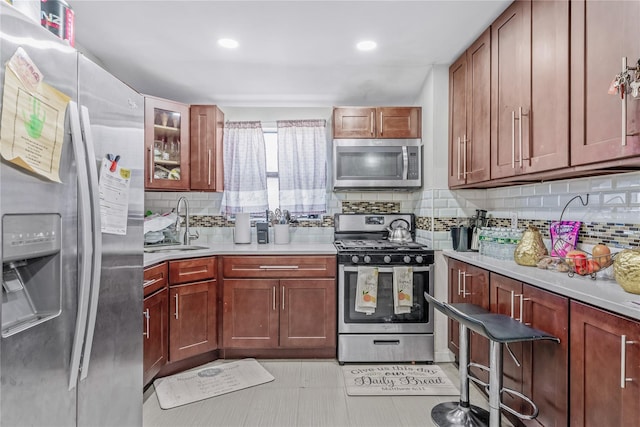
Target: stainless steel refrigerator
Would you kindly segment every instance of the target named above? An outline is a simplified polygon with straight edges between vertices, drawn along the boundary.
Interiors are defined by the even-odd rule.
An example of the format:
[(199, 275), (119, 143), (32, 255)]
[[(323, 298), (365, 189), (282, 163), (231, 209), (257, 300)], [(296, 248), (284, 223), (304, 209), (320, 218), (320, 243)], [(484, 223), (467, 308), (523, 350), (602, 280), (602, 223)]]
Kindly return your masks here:
[[(0, 340), (0, 426), (95, 426), (100, 425), (129, 426), (142, 425), (142, 349), (143, 179), (143, 134), (144, 104), (142, 96), (3, 1), (0, 5), (0, 83), (4, 95), (7, 62), (21, 46), (44, 76), (44, 82), (69, 96), (71, 100), (65, 110), (59, 183), (44, 178), (2, 158), (0, 162), (0, 207), (2, 275), (2, 336)], [(119, 156), (118, 166), (131, 170), (126, 221), (126, 235), (101, 232), (104, 217), (100, 213), (100, 183), (98, 179), (102, 162), (107, 155)]]

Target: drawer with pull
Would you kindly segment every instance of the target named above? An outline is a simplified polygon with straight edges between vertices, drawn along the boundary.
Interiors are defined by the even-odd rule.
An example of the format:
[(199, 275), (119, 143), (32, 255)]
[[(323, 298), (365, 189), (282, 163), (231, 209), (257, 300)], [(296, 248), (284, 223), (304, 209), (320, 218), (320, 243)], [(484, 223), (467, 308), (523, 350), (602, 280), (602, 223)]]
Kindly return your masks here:
[(169, 279), (170, 285), (175, 285), (185, 283), (208, 280), (212, 279), (216, 279), (217, 269), (217, 261), (216, 257), (205, 257), (201, 258), (198, 258), (179, 260), (169, 262)]
[(223, 259), (223, 273), (224, 277), (235, 278), (278, 278), (301, 277), (307, 278), (318, 277), (335, 277), (336, 273), (336, 260), (335, 256), (299, 256), (295, 257), (287, 256), (225, 256)]
[(161, 289), (167, 286), (168, 280), (168, 267), (166, 262), (150, 267), (144, 269), (143, 276), (143, 287), (144, 297), (148, 296)]

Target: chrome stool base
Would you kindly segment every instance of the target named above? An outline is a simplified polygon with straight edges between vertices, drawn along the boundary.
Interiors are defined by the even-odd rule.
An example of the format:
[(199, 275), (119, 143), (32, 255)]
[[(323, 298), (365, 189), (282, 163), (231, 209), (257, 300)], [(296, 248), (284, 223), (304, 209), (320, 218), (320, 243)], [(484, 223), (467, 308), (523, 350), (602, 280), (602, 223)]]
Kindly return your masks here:
[(431, 414), (433, 422), (440, 427), (487, 427), (489, 424), (489, 412), (481, 408), (474, 405), (470, 405), (464, 408), (459, 402), (446, 402), (437, 405), (432, 409)]

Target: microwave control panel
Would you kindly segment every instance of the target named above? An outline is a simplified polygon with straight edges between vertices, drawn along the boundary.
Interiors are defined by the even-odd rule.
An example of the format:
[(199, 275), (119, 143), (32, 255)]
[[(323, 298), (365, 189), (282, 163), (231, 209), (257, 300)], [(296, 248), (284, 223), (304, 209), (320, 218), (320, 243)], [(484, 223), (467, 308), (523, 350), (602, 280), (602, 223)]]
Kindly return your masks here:
[(419, 172), (420, 168), (419, 167), (420, 157), (419, 153), (420, 153), (419, 147), (408, 147), (408, 172), (407, 179), (420, 179)]

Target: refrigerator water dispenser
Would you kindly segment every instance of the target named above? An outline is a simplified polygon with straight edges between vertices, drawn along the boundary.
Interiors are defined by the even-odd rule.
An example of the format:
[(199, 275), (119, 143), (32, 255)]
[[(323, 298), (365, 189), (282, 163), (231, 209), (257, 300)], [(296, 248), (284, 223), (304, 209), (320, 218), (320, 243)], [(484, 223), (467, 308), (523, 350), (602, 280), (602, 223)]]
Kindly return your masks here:
[(26, 214), (24, 215), (4, 215), (2, 221), (2, 337), (7, 337), (57, 317), (61, 311), (61, 263), (60, 250), (61, 222), (59, 214)]

